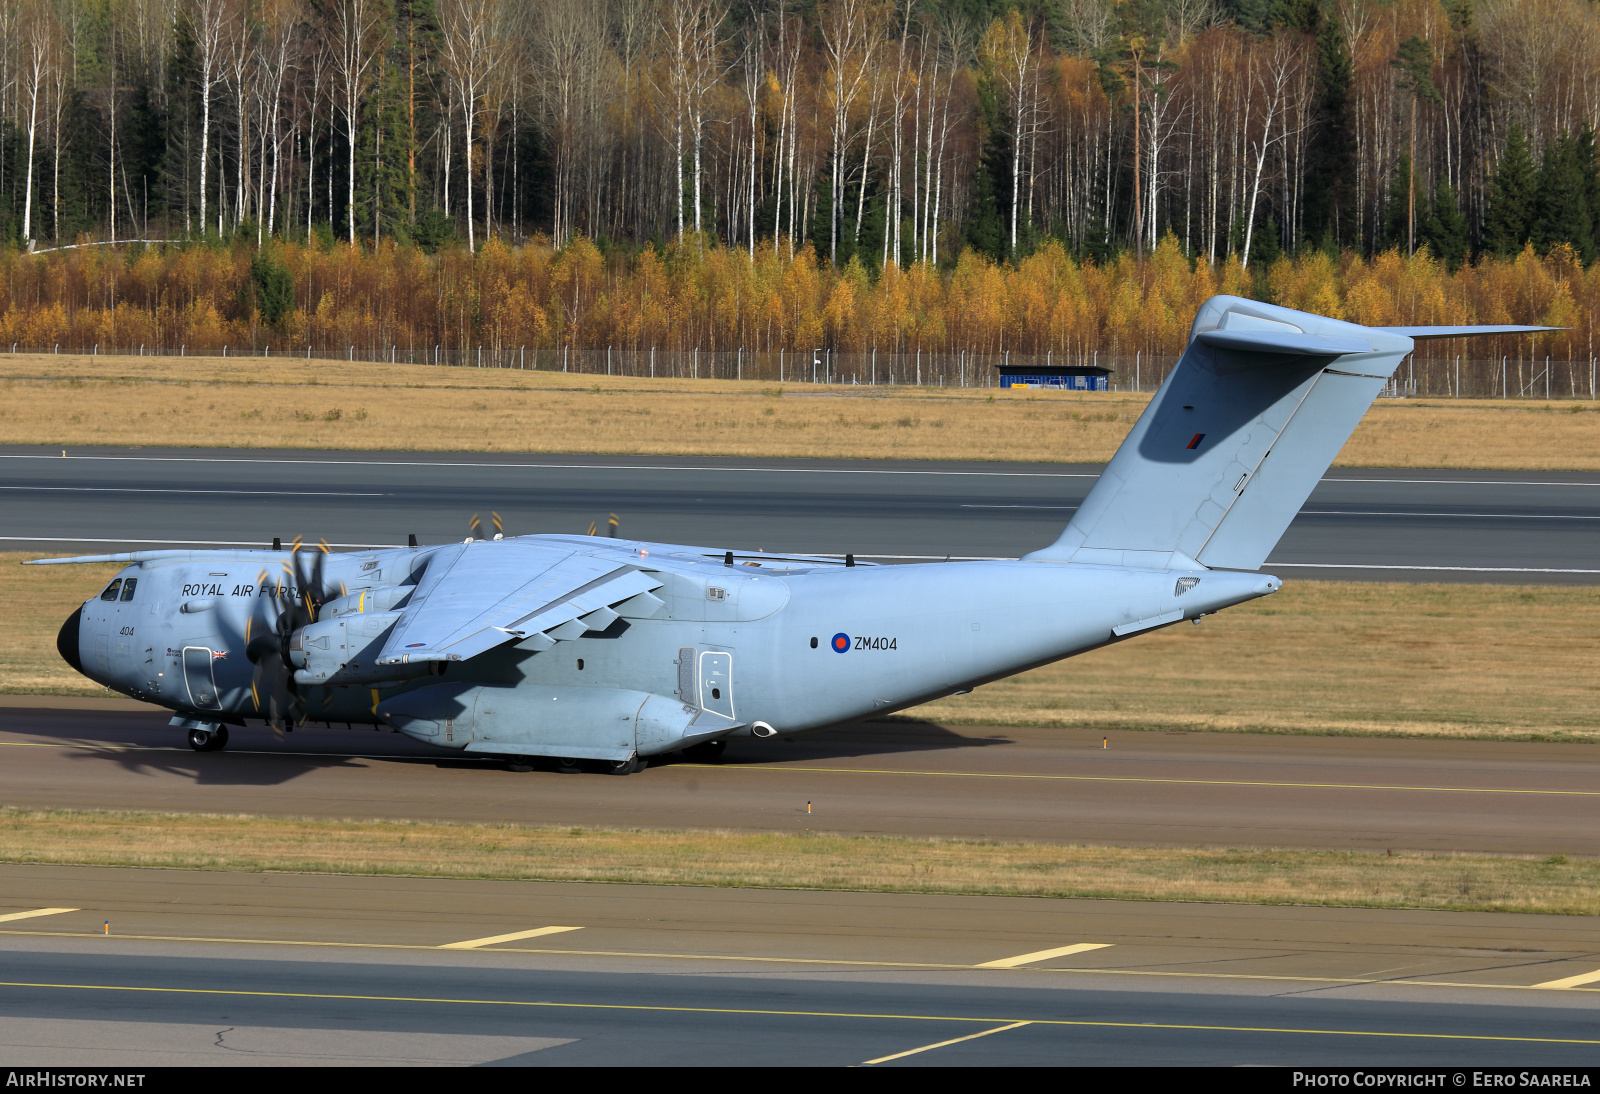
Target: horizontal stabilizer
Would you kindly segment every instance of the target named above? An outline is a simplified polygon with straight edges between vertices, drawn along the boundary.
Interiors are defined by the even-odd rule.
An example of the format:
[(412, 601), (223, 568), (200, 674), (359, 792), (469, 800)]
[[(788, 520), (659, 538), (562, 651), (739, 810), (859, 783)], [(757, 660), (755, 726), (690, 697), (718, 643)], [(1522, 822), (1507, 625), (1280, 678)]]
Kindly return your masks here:
[(1339, 356), (1344, 354), (1365, 352), (1371, 349), (1369, 345), (1349, 339), (1328, 337), (1292, 331), (1230, 330), (1213, 330), (1197, 334), (1196, 341), (1216, 349), (1245, 353), (1284, 354), (1298, 356)]
[(1464, 326), (1405, 326), (1375, 327), (1370, 329), (1414, 339), (1428, 339), (1540, 333), (1566, 328), (1539, 326), (1505, 325), (1468, 325)]

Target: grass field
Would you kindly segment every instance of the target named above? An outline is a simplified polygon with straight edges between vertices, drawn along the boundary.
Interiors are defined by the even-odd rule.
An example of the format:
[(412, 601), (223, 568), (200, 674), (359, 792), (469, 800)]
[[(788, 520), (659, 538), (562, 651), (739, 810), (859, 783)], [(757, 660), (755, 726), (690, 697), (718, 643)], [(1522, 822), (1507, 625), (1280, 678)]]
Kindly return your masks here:
[[(3, 354), (0, 365), (0, 444), (195, 446), (627, 453), (642, 454), (1100, 462), (1109, 458), (1145, 405), (1147, 395), (857, 386), (610, 377), (543, 372), (255, 358), (76, 357)], [(1581, 402), (1383, 400), (1370, 411), (1336, 462), (1350, 466), (1600, 470), (1600, 404)]]
[[(1084, 727), (1107, 730), (1185, 730), (1600, 740), (1600, 588), (1291, 582), (1279, 593), (1208, 618), (1199, 626), (1180, 625), (917, 708), (913, 716), (958, 724)], [(59, 660), (54, 641), (61, 622), (119, 568), (115, 566), (20, 567), (21, 554), (0, 554), (0, 692), (19, 694), (107, 694)]]
[(722, 831), (624, 830), (145, 813), (5, 810), (0, 811), (0, 861), (250, 871), (281, 871), (725, 886), (1481, 910), (1600, 915), (1600, 861), (1505, 856), (1063, 846), (1038, 843), (845, 836), (824, 833), (752, 834)]

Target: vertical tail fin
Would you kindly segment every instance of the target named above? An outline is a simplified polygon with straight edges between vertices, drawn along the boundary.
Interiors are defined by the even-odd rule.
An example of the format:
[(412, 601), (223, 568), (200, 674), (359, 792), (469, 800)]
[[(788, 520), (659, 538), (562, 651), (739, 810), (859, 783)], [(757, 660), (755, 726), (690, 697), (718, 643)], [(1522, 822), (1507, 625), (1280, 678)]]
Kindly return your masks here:
[(1413, 338), (1530, 332), (1548, 329), (1533, 327), (1451, 328), (1370, 328), (1236, 297), (1217, 296), (1200, 308), (1186, 352), (1133, 428), (1059, 539), (1029, 559), (1169, 568), (1259, 568), (1398, 365), (1413, 348)]

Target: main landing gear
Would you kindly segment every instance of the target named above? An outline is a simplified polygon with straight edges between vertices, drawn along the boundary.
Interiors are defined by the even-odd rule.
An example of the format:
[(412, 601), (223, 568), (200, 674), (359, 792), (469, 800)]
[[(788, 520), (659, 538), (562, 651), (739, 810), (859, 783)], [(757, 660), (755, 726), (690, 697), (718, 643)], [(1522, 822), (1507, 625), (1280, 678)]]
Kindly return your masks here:
[(198, 752), (209, 752), (220, 751), (226, 747), (229, 737), (226, 726), (217, 725), (214, 729), (208, 730), (204, 728), (196, 727), (188, 730), (188, 742), (191, 748)]
[(609, 774), (622, 776), (634, 773), (648, 765), (646, 761), (634, 754), (623, 760), (608, 762), (605, 769)]

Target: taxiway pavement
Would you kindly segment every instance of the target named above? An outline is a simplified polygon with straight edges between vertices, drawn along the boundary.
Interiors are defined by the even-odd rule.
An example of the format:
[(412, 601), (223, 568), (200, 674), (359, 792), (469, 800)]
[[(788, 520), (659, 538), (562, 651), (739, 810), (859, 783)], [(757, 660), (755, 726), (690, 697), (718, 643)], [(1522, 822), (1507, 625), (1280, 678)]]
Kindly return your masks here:
[(1424, 1064), (1446, 1068), (1593, 1063), (1600, 1046), (1593, 1016), (1600, 1001), (1600, 936), (1591, 918), (1249, 906), (199, 872), (0, 865), (0, 917), (0, 977), (0, 1066), (327, 1063), (984, 1065), (1033, 1064)]
[(303, 727), (279, 740), (267, 728), (236, 729), (225, 753), (195, 754), (167, 723), (170, 713), (124, 701), (5, 697), (0, 722), (0, 803), (25, 807), (167, 809), (308, 816), (789, 831), (805, 828), (856, 833), (1124, 843), (1600, 855), (1600, 750), (1581, 744), (1166, 733), (1116, 733), (1102, 749), (1102, 735), (1079, 730), (939, 726), (925, 723), (875, 723), (781, 741), (735, 741), (718, 763), (692, 764), (666, 757), (634, 776), (507, 771), (500, 763), (425, 746), (390, 732)]
[[(0, 447), (0, 502), (6, 517), (0, 546), (48, 554), (87, 553), (186, 545), (265, 545), (300, 535), (337, 544), (403, 544), (412, 532), (426, 545), (465, 536), (471, 514), (499, 511), (509, 533), (604, 531), (610, 513), (619, 515), (623, 537), (737, 549), (842, 554), (894, 562), (970, 557), (1014, 557), (1054, 541), (1101, 470), (1090, 465), (377, 452), (305, 452), (201, 449), (52, 449)], [(1314, 492), (1265, 566), (1287, 578), (1600, 583), (1600, 473), (1335, 469)]]

